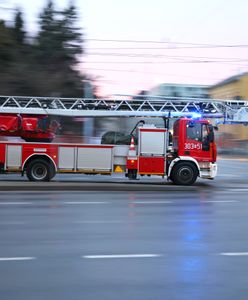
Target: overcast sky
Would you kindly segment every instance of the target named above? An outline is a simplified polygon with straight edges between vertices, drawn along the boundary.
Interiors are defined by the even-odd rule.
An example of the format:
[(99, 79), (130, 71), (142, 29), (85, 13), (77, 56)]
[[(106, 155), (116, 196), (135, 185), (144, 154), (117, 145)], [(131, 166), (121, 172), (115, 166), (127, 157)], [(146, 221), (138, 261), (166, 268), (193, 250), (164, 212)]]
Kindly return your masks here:
[[(75, 0), (80, 21), (85, 37), (85, 46), (86, 53), (82, 58), (82, 63), (80, 67), (83, 71), (97, 78), (97, 83), (102, 94), (127, 93), (135, 93), (140, 90), (148, 89), (160, 83), (213, 84), (230, 76), (241, 72), (248, 71), (248, 36), (247, 32), (248, 24), (247, 12), (248, 8), (248, 0), (157, 0)], [(47, 0), (0, 0), (0, 6), (13, 7), (20, 7), (23, 11), (27, 24), (27, 29), (30, 34), (37, 29), (37, 17), (41, 10), (46, 4)], [(54, 1), (56, 7), (65, 7), (69, 1), (61, 0)], [(5, 10), (0, 10), (2, 16), (11, 19)]]

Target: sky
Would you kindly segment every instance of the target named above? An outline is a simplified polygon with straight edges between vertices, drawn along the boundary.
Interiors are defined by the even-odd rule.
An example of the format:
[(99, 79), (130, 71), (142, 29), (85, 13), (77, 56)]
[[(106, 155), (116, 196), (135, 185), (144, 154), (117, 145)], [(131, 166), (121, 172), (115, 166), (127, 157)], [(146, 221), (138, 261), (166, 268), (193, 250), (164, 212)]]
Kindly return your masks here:
[[(86, 52), (80, 59), (80, 70), (94, 78), (101, 95), (126, 94), (133, 94), (143, 90), (148, 90), (161, 83), (177, 83), (211, 85), (236, 74), (248, 71), (248, 20), (247, 16), (248, 6), (248, 0), (152, 0), (75, 0), (74, 2), (78, 10), (79, 23), (85, 38), (84, 47)], [(0, 0), (0, 7), (6, 7), (11, 8), (18, 7), (22, 9), (26, 20), (26, 29), (30, 35), (37, 30), (37, 17), (47, 2), (46, 0)], [(69, 1), (63, 0), (54, 0), (55, 7), (62, 8), (68, 5)], [(11, 11), (0, 9), (1, 17), (11, 20)]]

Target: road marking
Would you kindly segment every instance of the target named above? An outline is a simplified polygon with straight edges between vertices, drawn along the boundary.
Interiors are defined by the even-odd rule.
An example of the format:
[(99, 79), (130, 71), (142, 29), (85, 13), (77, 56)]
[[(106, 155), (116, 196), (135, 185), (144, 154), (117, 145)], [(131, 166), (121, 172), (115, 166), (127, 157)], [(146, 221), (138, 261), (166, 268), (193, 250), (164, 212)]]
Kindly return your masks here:
[(91, 201), (87, 202), (81, 201), (71, 201), (69, 202), (64, 202), (64, 204), (73, 205), (77, 205), (86, 204), (88, 205), (91, 204), (89, 205), (93, 204), (91, 205), (98, 204), (107, 204), (110, 202), (98, 201), (99, 202), (93, 201), (95, 202)]
[(37, 258), (35, 257), (0, 257), (0, 261), (18, 261), (33, 260)]
[(228, 189), (227, 192), (247, 192), (248, 190), (247, 188), (241, 189), (243, 188), (239, 188), (235, 189)]
[(171, 201), (131, 201), (128, 203), (141, 204), (169, 204), (174, 202)]
[(248, 252), (223, 252), (225, 253), (221, 253), (218, 255), (229, 256), (248, 256)]
[(86, 255), (82, 256), (82, 258), (89, 259), (104, 259), (121, 258), (150, 258), (163, 256), (160, 254), (116, 254), (114, 255)]
[(235, 177), (239, 177), (239, 175), (231, 174), (227, 173), (224, 173), (220, 174), (220, 177), (228, 177), (232, 178)]
[(0, 205), (30, 205), (34, 203), (31, 202), (0, 202)]
[(232, 203), (241, 202), (237, 200), (205, 200), (201, 202), (208, 203)]
[(27, 222), (18, 222), (12, 221), (14, 222), (8, 221), (6, 222), (2, 221), (1, 220), (0, 225), (20, 225), (27, 224)]
[(117, 221), (119, 220), (113, 221), (99, 221), (101, 220), (97, 221), (98, 220), (94, 221), (75, 221), (72, 223), (81, 224), (113, 224), (120, 223), (124, 223), (124, 221)]

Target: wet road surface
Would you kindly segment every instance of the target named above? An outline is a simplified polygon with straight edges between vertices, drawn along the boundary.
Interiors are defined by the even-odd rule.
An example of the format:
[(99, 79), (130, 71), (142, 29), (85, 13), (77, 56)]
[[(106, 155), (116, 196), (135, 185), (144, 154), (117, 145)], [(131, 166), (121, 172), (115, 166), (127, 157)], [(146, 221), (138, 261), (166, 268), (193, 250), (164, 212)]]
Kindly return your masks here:
[[(110, 188), (101, 192), (101, 185), (91, 182), (96, 189), (77, 191), (16, 191), (1, 191), (0, 196), (0, 298), (4, 300), (62, 299), (111, 299), (167, 299), (171, 300), (212, 299), (225, 300), (230, 299), (247, 299), (248, 290), (247, 281), (248, 257), (247, 219), (248, 213), (248, 162), (223, 160), (220, 165), (221, 174), (213, 181), (201, 181), (194, 187), (181, 187), (176, 189), (168, 182), (161, 191), (160, 184), (148, 185), (145, 180), (139, 189), (133, 188), (134, 184), (120, 184), (118, 178), (113, 182), (106, 183)], [(62, 176), (56, 181), (63, 185), (64, 180)], [(111, 191), (111, 184), (120, 190)], [(16, 179), (11, 174), (13, 187)]]

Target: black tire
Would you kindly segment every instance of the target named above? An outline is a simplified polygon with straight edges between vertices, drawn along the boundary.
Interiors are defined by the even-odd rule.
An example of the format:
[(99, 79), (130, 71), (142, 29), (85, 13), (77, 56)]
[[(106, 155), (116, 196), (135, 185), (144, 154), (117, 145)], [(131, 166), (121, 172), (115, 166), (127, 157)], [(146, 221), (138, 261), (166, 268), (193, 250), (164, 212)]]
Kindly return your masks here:
[(55, 169), (52, 165), (52, 168), (50, 165), (50, 170), (51, 174), (50, 172), (50, 177), (49, 181), (53, 179), (55, 177), (56, 173)]
[(129, 169), (127, 175), (127, 177), (131, 180), (136, 180), (137, 178), (137, 170), (135, 169)]
[(170, 178), (174, 184), (179, 185), (192, 185), (196, 181), (198, 174), (198, 170), (194, 163), (188, 162), (179, 162), (173, 167)]
[(46, 160), (42, 159), (35, 159), (28, 164), (26, 171), (27, 176), (30, 181), (50, 181), (55, 175), (55, 173), (54, 166), (48, 163)]

